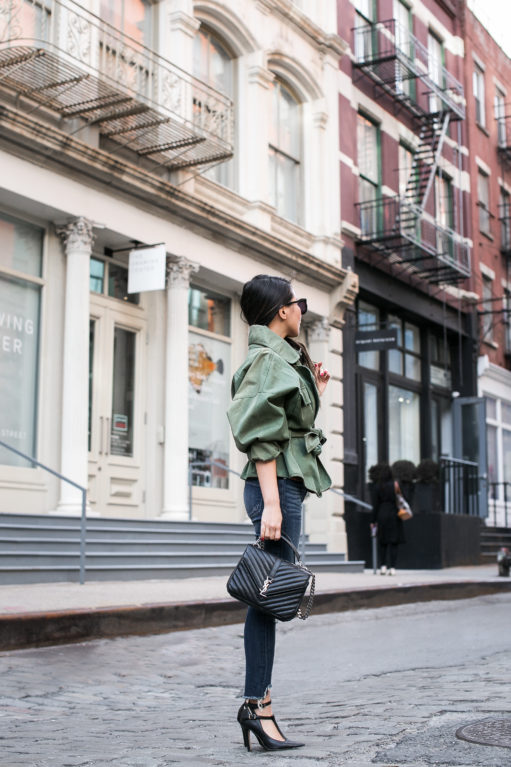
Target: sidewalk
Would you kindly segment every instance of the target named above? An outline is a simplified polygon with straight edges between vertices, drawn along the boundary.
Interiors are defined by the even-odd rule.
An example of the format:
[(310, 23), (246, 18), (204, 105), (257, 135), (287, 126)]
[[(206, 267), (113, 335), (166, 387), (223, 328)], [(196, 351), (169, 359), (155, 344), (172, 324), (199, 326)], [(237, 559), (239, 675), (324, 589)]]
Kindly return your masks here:
[[(154, 633), (242, 622), (245, 608), (226, 594), (226, 576), (168, 580), (105, 582), (34, 584), (0, 586), (0, 650), (4, 650), (122, 635)], [(497, 564), (490, 566), (459, 567), (440, 570), (418, 570), (398, 571), (396, 576), (380, 576), (367, 569), (364, 573), (318, 573), (316, 577), (316, 595), (313, 614), (441, 599), (458, 599), (511, 590), (511, 578), (497, 577)]]

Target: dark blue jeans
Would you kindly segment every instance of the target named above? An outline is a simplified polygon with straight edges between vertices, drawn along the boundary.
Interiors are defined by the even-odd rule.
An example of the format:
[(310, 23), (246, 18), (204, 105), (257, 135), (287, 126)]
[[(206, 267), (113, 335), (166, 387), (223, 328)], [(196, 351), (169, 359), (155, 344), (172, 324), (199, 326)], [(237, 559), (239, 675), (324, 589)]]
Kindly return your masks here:
[[(246, 669), (244, 698), (263, 699), (271, 685), (275, 646), (275, 619), (249, 606), (247, 613), (244, 634)], [(302, 481), (280, 478), (278, 484), (282, 516), (282, 531), (298, 548), (301, 526), (301, 507), (307, 491)], [(264, 506), (261, 490), (257, 479), (247, 479), (245, 485), (244, 500), (247, 513), (254, 525), (256, 537), (260, 534), (260, 522)], [(294, 552), (283, 540), (278, 541), (266, 541), (265, 546), (266, 550), (290, 561), (294, 561)]]

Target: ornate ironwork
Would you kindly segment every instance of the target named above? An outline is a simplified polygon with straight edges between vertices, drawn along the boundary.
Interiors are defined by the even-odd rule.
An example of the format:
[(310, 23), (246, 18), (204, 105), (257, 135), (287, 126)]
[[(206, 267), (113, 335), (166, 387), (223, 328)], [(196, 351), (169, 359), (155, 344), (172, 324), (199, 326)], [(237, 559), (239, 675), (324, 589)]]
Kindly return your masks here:
[(401, 264), (410, 272), (425, 279), (431, 283), (455, 283), (470, 276), (471, 270), (470, 246), (466, 240), (454, 231), (440, 225), (420, 207), (398, 197), (384, 197), (358, 204), (361, 233), (358, 242), (381, 254), (391, 262)]
[(232, 156), (233, 108), (230, 99), (124, 34), (70, 0), (0, 0), (0, 78), (2, 86), (45, 105), (65, 118), (82, 118), (85, 124), (95, 124), (103, 136), (153, 161), (159, 166), (174, 168), (190, 166), (226, 159)]
[[(365, 72), (385, 91), (404, 106), (413, 114), (418, 117), (430, 114), (450, 112), (452, 119), (465, 119), (464, 89), (461, 83), (444, 67), (432, 57), (430, 52), (409, 30), (404, 28), (394, 19), (373, 23), (366, 22), (354, 29), (355, 60), (354, 65)], [(420, 92), (417, 86), (421, 84)]]

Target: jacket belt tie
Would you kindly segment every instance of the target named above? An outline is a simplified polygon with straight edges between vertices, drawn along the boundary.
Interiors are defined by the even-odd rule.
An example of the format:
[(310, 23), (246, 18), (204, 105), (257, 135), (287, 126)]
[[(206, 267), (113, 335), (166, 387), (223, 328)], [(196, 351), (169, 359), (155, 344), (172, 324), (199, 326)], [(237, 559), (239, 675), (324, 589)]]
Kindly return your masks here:
[(312, 429), (304, 434), (305, 444), (306, 449), (308, 453), (311, 453), (316, 456), (322, 452), (322, 445), (326, 442), (326, 438), (323, 434), (322, 430), (318, 428), (319, 429)]

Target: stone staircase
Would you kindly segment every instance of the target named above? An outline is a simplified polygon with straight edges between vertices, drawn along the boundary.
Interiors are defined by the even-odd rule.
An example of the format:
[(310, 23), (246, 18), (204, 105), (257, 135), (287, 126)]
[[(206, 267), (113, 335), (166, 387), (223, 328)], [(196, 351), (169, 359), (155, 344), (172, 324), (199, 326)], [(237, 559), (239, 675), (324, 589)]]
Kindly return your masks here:
[[(194, 577), (227, 575), (231, 572), (246, 544), (253, 540), (252, 525), (242, 524), (99, 518), (87, 518), (86, 581), (105, 581)], [(76, 517), (0, 513), (0, 584), (70, 581), (79, 581), (80, 520)], [(305, 562), (314, 571), (347, 572), (363, 572), (364, 562), (346, 562), (344, 554), (328, 552), (324, 544), (313, 544), (306, 540)]]
[(501, 547), (507, 547), (511, 552), (511, 528), (501, 527), (493, 527), (481, 525), (480, 538), (480, 564), (495, 564), (496, 568), (497, 554)]

